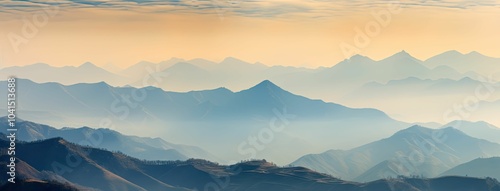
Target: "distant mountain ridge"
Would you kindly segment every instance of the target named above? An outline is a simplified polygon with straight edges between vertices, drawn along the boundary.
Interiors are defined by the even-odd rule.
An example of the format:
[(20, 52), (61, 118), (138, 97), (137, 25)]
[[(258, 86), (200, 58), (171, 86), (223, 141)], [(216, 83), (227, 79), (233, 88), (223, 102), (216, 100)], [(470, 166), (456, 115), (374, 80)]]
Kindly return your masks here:
[(500, 68), (498, 66), (500, 63), (500, 58), (495, 58), (483, 55), (475, 51), (470, 52), (466, 54), (463, 54), (455, 50), (451, 50), (438, 55), (432, 57), (428, 59), (424, 62), (426, 66), (433, 68), (434, 67), (446, 65), (456, 69), (461, 72), (475, 72), (487, 76), (500, 72)]
[(126, 84), (126, 77), (122, 76), (112, 73), (93, 64), (89, 62), (86, 62), (77, 67), (73, 66), (55, 67), (49, 65), (44, 63), (38, 63), (30, 65), (24, 66), (14, 66), (0, 69), (0, 75), (5, 79), (10, 76), (15, 76), (19, 78), (28, 78), (40, 82), (59, 82), (67, 85), (72, 84), (85, 82), (90, 83), (105, 81), (112, 84), (122, 85)]
[[(52, 67), (45, 64), (18, 67), (17, 66), (0, 69), (0, 75), (5, 77), (15, 75), (20, 78), (27, 78), (37, 82), (56, 82), (66, 85), (78, 83), (94, 83), (103, 81), (112, 86), (123, 86), (127, 85), (139, 88), (153, 86), (169, 91), (183, 92), (213, 89), (224, 87), (233, 91), (240, 91), (265, 80), (269, 80), (287, 90), (307, 97), (357, 107), (368, 107), (381, 109), (393, 116), (399, 115), (398, 119), (403, 121), (447, 123), (449, 121), (439, 121), (443, 112), (452, 104), (475, 92), (469, 91), (472, 84), (461, 80), (466, 79), (496, 84), (490, 81), (500, 81), (500, 58), (489, 57), (476, 52), (465, 54), (455, 51), (444, 52), (426, 60), (418, 60), (405, 51), (401, 51), (381, 60), (373, 60), (363, 55), (355, 55), (329, 67), (321, 67), (314, 69), (279, 66), (267, 66), (258, 62), (251, 63), (235, 58), (229, 57), (220, 62), (215, 62), (203, 59), (195, 59), (189, 60), (174, 58), (157, 63), (143, 61), (113, 74), (88, 63), (81, 65), (89, 67)], [(376, 95), (373, 99), (359, 98), (360, 95), (372, 95), (359, 90), (363, 86), (374, 82), (384, 84), (393, 81), (402, 81), (409, 78), (416, 78), (424, 80), (451, 80), (458, 81), (449, 87), (441, 82), (419, 91), (410, 87), (420, 88), (426, 84), (411, 84), (406, 89), (395, 87), (370, 87)], [(430, 105), (427, 113), (411, 104), (413, 99), (408, 95), (397, 99), (403, 104), (388, 105), (387, 100), (396, 100), (392, 95), (409, 94), (415, 92), (426, 96), (424, 102), (435, 100), (436, 104)], [(469, 120), (485, 120), (500, 127), (500, 122), (486, 114), (498, 108), (479, 109), (481, 113)], [(436, 95), (429, 97), (428, 93), (435, 93), (458, 96), (460, 98), (444, 99)], [(485, 101), (491, 102), (500, 99), (500, 95), (497, 91)], [(466, 87), (456, 86), (464, 83)], [(354, 95), (359, 99), (350, 98)], [(385, 96), (377, 100), (377, 97)], [(90, 73), (94, 75), (85, 75)]]
[[(173, 91), (183, 91), (213, 89), (222, 86), (237, 91), (263, 80), (268, 79), (296, 92), (292, 82), (307, 78), (303, 83), (314, 83), (319, 84), (323, 87), (327, 87), (327, 83), (335, 83), (339, 80), (356, 82), (356, 84), (363, 84), (371, 81), (384, 82), (412, 77), (431, 79), (447, 78), (456, 80), (465, 77), (476, 77), (471, 74), (480, 74), (485, 76), (496, 73), (500, 74), (500, 69), (498, 65), (500, 58), (493, 58), (474, 52), (463, 54), (456, 51), (448, 51), (437, 55), (424, 61), (418, 60), (404, 50), (384, 59), (376, 61), (364, 56), (357, 55), (326, 68), (322, 67), (310, 69), (295, 67), (269, 66), (259, 63), (249, 63), (232, 57), (228, 57), (219, 63), (198, 58), (190, 60), (186, 60), (179, 58), (173, 58), (157, 63), (143, 61), (115, 73), (109, 72), (88, 62), (76, 67), (69, 66), (65, 67), (53, 67), (47, 64), (38, 64), (8, 67), (0, 69), (0, 76), (16, 75), (21, 78), (28, 78), (38, 82), (57, 82), (67, 85), (84, 82), (90, 83), (104, 81), (114, 86), (129, 84), (140, 87), (153, 84), (144, 84), (144, 78), (148, 78), (149, 75), (162, 77), (161, 82), (155, 84), (163, 89)], [(186, 79), (184, 75), (190, 75), (191, 79)], [(84, 75), (93, 72), (92, 76)], [(114, 71), (119, 70), (113, 66)]]

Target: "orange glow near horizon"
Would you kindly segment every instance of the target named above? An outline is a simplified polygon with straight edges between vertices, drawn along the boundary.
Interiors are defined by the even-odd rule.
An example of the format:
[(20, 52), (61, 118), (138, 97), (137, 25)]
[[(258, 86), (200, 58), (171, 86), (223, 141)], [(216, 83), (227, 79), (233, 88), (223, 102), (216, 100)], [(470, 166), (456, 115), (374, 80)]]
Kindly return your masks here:
[[(19, 46), (19, 52), (15, 52), (8, 37), (10, 33), (22, 34), (23, 23), (22, 19), (5, 17), (0, 23), (0, 66), (26, 65), (41, 62), (55, 66), (78, 65), (88, 61), (100, 65), (112, 64), (125, 68), (140, 61), (159, 62), (174, 57), (187, 59), (202, 58), (218, 62), (227, 57), (234, 57), (250, 62), (259, 62), (269, 65), (283, 65), (313, 68), (323, 66), (332, 66), (346, 58), (339, 47), (341, 43), (354, 44), (355, 28), (364, 29), (368, 22), (377, 21), (370, 12), (385, 10), (385, 5), (374, 8), (361, 8), (348, 13), (326, 12), (316, 19), (302, 13), (277, 16), (250, 16), (227, 12), (220, 14), (194, 12), (170, 13), (157, 13), (96, 8), (75, 9), (70, 11), (62, 9), (31, 38)], [(370, 43), (365, 47), (359, 49), (361, 54), (379, 60), (405, 49), (416, 58), (425, 59), (448, 50), (457, 50), (463, 53), (474, 51), (493, 57), (500, 57), (500, 12), (498, 6), (473, 7), (468, 9), (417, 6), (402, 8), (401, 13), (392, 15), (390, 23), (385, 27), (381, 27), (379, 34), (370, 38)], [(322, 10), (321, 4), (306, 13)], [(26, 19), (33, 14), (27, 14)], [(289, 2), (281, 0), (275, 2)]]

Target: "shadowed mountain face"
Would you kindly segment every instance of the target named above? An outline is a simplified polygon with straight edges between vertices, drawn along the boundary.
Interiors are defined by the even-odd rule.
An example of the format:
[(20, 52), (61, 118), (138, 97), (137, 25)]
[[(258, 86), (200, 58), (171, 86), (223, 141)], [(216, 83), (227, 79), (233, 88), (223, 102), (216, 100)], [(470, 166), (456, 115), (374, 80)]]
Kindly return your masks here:
[[(293, 94), (266, 80), (244, 91), (232, 92), (223, 88), (204, 91), (196, 91), (184, 93), (166, 92), (158, 88), (150, 87), (140, 89), (129, 87), (113, 87), (104, 83), (88, 84), (78, 84), (67, 86), (55, 83), (38, 84), (28, 80), (18, 79), (19, 100), (23, 100), (19, 105), (19, 115), (25, 119), (55, 126), (87, 126), (118, 129), (123, 133), (144, 136), (158, 136), (169, 141), (192, 145), (203, 143), (204, 149), (226, 160), (239, 160), (243, 158), (267, 158), (282, 164), (290, 163), (290, 160), (311, 152), (317, 152), (334, 147), (339, 148), (356, 146), (388, 136), (408, 125), (394, 120), (381, 111), (375, 109), (346, 107), (338, 104), (315, 100)], [(273, 140), (267, 141), (266, 148), (255, 157), (239, 151), (253, 149), (239, 147), (251, 136), (257, 136), (264, 130), (271, 129), (273, 124), (284, 132), (273, 132)], [(298, 148), (281, 155), (275, 154), (290, 147)], [(103, 126), (102, 120), (108, 120), (111, 125)], [(349, 138), (356, 133), (357, 139)], [(45, 113), (49, 117), (43, 117)]]
[[(186, 160), (190, 158), (201, 158), (216, 161), (221, 160), (198, 147), (192, 146), (175, 144), (167, 142), (160, 138), (152, 138), (124, 135), (109, 129), (93, 129), (88, 127), (74, 128), (68, 128), (58, 129), (48, 126), (18, 119), (16, 125), (17, 129), (17, 139), (24, 141), (36, 141), (50, 138), (61, 137), (73, 143), (82, 144), (114, 151), (119, 151), (134, 157), (149, 160)], [(7, 118), (4, 117), (0, 119), (0, 132), (7, 134), (8, 125)]]
[(319, 154), (313, 154), (304, 156), (292, 163), (292, 165), (302, 166), (350, 180), (363, 181), (372, 181), (377, 179), (402, 175), (408, 176), (413, 175), (422, 175), (425, 177), (434, 177), (451, 168), (457, 165), (471, 160), (480, 156), (500, 156), (500, 144), (489, 142), (484, 140), (471, 137), (458, 130), (453, 128), (435, 129), (430, 129), (418, 126), (414, 126), (407, 129), (399, 131), (391, 137), (374, 142), (346, 151), (336, 150), (332, 150)]
[[(150, 161), (141, 161), (122, 154), (76, 145), (59, 138), (55, 138), (42, 141), (27, 143), (18, 143), (16, 152), (19, 159), (29, 165), (18, 165), (20, 177), (35, 177), (35, 172), (47, 171), (57, 175), (75, 184), (89, 188), (96, 188), (104, 191), (167, 190), (186, 191), (211, 189), (229, 191), (245, 190), (250, 191), (286, 191), (290, 190), (299, 191), (317, 190), (370, 191), (424, 191), (428, 190), (443, 191), (455, 190), (460, 191), (496, 191), (500, 190), (500, 183), (492, 179), (485, 179), (458, 177), (446, 177), (434, 179), (395, 179), (381, 180), (364, 184), (344, 181), (300, 167), (294, 167), (280, 168), (271, 163), (264, 161), (250, 161), (228, 166), (223, 166), (204, 160), (193, 160), (172, 162)], [(18, 185), (3, 185), (3, 189), (12, 188), (26, 188), (26, 190), (42, 190), (47, 187), (56, 190), (73, 190), (71, 186), (65, 186), (61, 183), (45, 182), (35, 179), (25, 181)], [(3, 153), (8, 143), (7, 141), (0, 141)], [(5, 174), (1, 176), (2, 180), (6, 179)], [(66, 158), (73, 159), (68, 162)], [(29, 168), (34, 170), (25, 170)]]

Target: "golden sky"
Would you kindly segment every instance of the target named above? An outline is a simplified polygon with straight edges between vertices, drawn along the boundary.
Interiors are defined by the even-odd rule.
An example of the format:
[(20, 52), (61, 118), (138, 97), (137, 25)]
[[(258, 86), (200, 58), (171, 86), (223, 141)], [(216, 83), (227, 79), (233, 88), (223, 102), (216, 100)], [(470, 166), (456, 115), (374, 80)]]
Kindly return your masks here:
[[(261, 62), (268, 65), (284, 65), (310, 67), (331, 66), (351, 55), (345, 55), (340, 47), (349, 45), (357, 48), (357, 53), (376, 59), (381, 59), (403, 50), (422, 60), (448, 50), (457, 50), (463, 53), (474, 51), (493, 57), (500, 57), (500, 4), (498, 0), (488, 1), (458, 1), (454, 0), (442, 1), (383, 1), (341, 0), (337, 1), (315, 0), (272, 0), (268, 1), (208, 0), (147, 1), (135, 0), (57, 0), (47, 3), (36, 0), (17, 2), (9, 0), (0, 0), (0, 66), (25, 65), (41, 62), (56, 66), (77, 65), (89, 61), (97, 65), (113, 64), (124, 68), (140, 61), (160, 62), (175, 57), (187, 59), (202, 58), (219, 62), (229, 55), (249, 62)], [(366, 32), (367, 25), (373, 34), (368, 37), (369, 42), (357, 47), (354, 42), (358, 29)], [(373, 12), (383, 12), (390, 13), (389, 21), (385, 27), (373, 16)], [(26, 32), (27, 25), (35, 26), (36, 32)], [(390, 6), (397, 11), (389, 12)], [(381, 30), (376, 30), (375, 25), (379, 26)]]

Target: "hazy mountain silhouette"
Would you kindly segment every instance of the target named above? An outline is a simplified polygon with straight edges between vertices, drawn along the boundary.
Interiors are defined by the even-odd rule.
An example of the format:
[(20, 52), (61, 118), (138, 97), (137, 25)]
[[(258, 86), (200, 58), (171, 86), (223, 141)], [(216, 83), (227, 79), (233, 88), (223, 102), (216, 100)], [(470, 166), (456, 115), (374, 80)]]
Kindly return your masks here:
[(184, 59), (176, 58), (171, 58), (171, 59), (163, 61), (158, 63), (154, 63), (146, 61), (142, 61), (135, 64), (126, 68), (119, 72), (117, 73), (128, 78), (128, 83), (132, 83), (138, 81), (142, 81), (142, 78), (160, 71), (167, 69), (167, 68), (172, 66), (177, 63), (186, 61)]
[[(164, 89), (172, 91), (181, 91), (211, 89), (223, 86), (236, 91), (243, 89), (262, 80), (269, 79), (281, 85), (287, 89), (303, 94), (309, 97), (325, 98), (336, 94), (323, 95), (319, 94), (306, 94), (318, 86), (324, 88), (342, 85), (338, 81), (349, 82), (350, 88), (372, 81), (385, 83), (390, 80), (397, 80), (412, 77), (427, 79), (434, 79), (447, 78), (456, 80), (466, 77), (476, 78), (477, 74), (485, 75), (492, 73), (500, 73), (500, 69), (496, 66), (500, 58), (494, 58), (482, 55), (476, 52), (462, 54), (456, 51), (448, 51), (423, 61), (416, 59), (404, 50), (377, 62), (365, 56), (357, 55), (326, 68), (307, 69), (303, 68), (276, 66), (272, 67), (259, 63), (249, 63), (230, 56), (219, 63), (198, 58), (191, 60), (186, 60), (178, 58), (173, 58), (157, 63), (142, 61), (120, 71), (116, 67), (112, 67), (113, 73), (109, 72), (90, 63), (86, 63), (79, 67), (52, 67), (46, 64), (36, 64), (19, 67), (18, 66), (3, 68), (0, 72), (2, 76), (16, 74), (21, 78), (29, 78), (37, 82), (58, 82), (64, 84), (69, 84), (87, 82), (87, 83), (103, 81), (113, 85), (132, 84), (141, 87), (153, 84), (144, 84), (143, 79), (149, 76), (162, 76), (166, 79), (155, 85)], [(183, 80), (182, 72), (196, 73), (202, 70), (207, 72), (206, 76), (198, 76), (192, 75), (188, 82)], [(178, 70), (174, 69), (179, 62), (196, 66), (189, 69)], [(316, 85), (302, 91), (295, 87), (301, 82), (310, 85)], [(185, 86), (181, 86), (170, 82), (183, 82)], [(89, 72), (92, 72), (93, 76), (88, 76)]]
[(466, 54), (463, 54), (455, 50), (451, 50), (438, 55), (432, 57), (428, 59), (424, 63), (425, 65), (432, 68), (440, 66), (448, 66), (453, 68), (463, 73), (468, 72), (475, 72), (487, 76), (500, 72), (500, 68), (497, 66), (500, 62), (500, 58), (495, 58), (486, 56), (479, 53), (475, 51), (470, 52)]
[[(163, 70), (150, 74), (152, 76), (157, 76), (157, 78), (161, 78), (160, 80), (153, 82), (159, 87), (170, 90), (183, 91), (187, 92), (188, 91), (195, 90), (206, 89), (206, 87), (217, 87), (217, 84), (221, 84), (218, 76), (202, 68), (192, 64), (185, 62), (179, 62), (170, 66)], [(136, 87), (142, 87), (150, 84), (144, 84), (144, 78), (140, 78), (136, 82), (129, 84)]]
[[(332, 67), (321, 67), (314, 69), (278, 66), (269, 67), (261, 63), (249, 63), (230, 56), (219, 63), (198, 58), (190, 60), (175, 58), (158, 63), (142, 61), (114, 74), (97, 67), (83, 67), (93, 69), (88, 71), (75, 67), (51, 67), (47, 65), (37, 64), (20, 67), (8, 67), (1, 70), (0, 74), (6, 75), (19, 74), (18, 77), (31, 79), (37, 82), (59, 82), (66, 85), (75, 83), (104, 81), (114, 86), (128, 84), (138, 87), (153, 85), (169, 91), (183, 91), (213, 89), (223, 86), (234, 91), (239, 91), (266, 79), (271, 80), (286, 89), (308, 97), (322, 99), (328, 101), (333, 101), (345, 95), (352, 90), (366, 83), (373, 82), (385, 83), (391, 80), (399, 80), (411, 77), (436, 80), (443, 78), (457, 80), (467, 77), (476, 79), (479, 74), (500, 72), (497, 65), (499, 58), (493, 58), (474, 52), (465, 55), (454, 51), (446, 52), (424, 61), (418, 60), (405, 51), (401, 51), (384, 59), (376, 61), (364, 56), (357, 55), (336, 64), (332, 63)], [(188, 64), (193, 66), (179, 69), (178, 63)], [(95, 75), (84, 75), (90, 72)], [(152, 82), (151, 77), (157, 79)], [(187, 78), (186, 74), (192, 74)]]
[[(359, 87), (371, 82), (386, 83), (392, 80), (400, 80), (408, 78), (413, 78), (437, 80), (442, 79), (460, 80), (465, 77), (476, 79), (477, 75), (469, 72), (465, 73), (460, 73), (452, 67), (446, 66), (442, 66), (431, 69), (425, 66), (423, 62), (413, 57), (404, 50), (384, 59), (377, 61), (361, 55), (355, 55), (348, 59), (344, 60), (333, 66), (325, 69), (320, 68), (308, 73), (306, 72), (295, 73), (291, 75), (269, 78), (286, 89), (308, 97), (321, 99), (327, 101), (339, 100), (344, 104), (360, 106), (356, 101), (342, 100), (342, 98), (349, 98), (350, 92), (354, 91)], [(386, 100), (391, 100), (391, 97)]]
[(405, 51), (404, 50), (384, 59), (377, 61), (371, 60), (371, 59), (360, 55), (356, 55), (349, 59), (343, 61), (327, 70), (322, 71), (338, 81), (343, 80), (353, 80), (361, 84), (373, 81), (383, 83), (393, 80), (404, 79), (410, 77), (437, 79), (442, 78), (459, 79), (464, 76), (450, 68), (448, 69), (441, 68), (437, 70), (430, 69), (424, 66), (421, 61), (415, 58)]
[[(248, 63), (233, 57), (229, 57), (218, 63), (213, 63), (213, 62), (201, 59), (197, 59), (185, 61), (179, 61), (176, 63), (165, 67), (165, 65), (158, 65), (159, 69), (150, 75), (162, 77), (160, 81), (156, 83), (156, 86), (166, 90), (186, 92), (184, 91), (212, 89), (222, 86), (235, 90), (240, 90), (271, 77), (296, 71), (301, 71), (301, 69), (292, 67), (290, 68), (282, 68), (278, 69), (274, 67), (269, 67), (259, 63)], [(141, 87), (145, 75), (143, 74), (136, 82), (131, 84), (132, 86)]]
[(500, 128), (497, 127), (493, 125), (483, 121), (479, 121), (473, 122), (461, 120), (456, 120), (442, 126), (443, 127), (453, 127), (473, 137), (475, 137), (487, 140), (492, 142), (499, 143), (500, 143)]
[(118, 85), (123, 85), (126, 81), (126, 77), (117, 75), (113, 73), (107, 71), (89, 62), (88, 62), (76, 67), (72, 66), (56, 67), (51, 66), (47, 64), (41, 63), (34, 64), (25, 66), (14, 66), (0, 69), (0, 75), (5, 79), (11, 75), (14, 75), (19, 78), (28, 78), (35, 81), (40, 82), (57, 82), (68, 85), (78, 83), (93, 83), (103, 81), (113, 84)]

